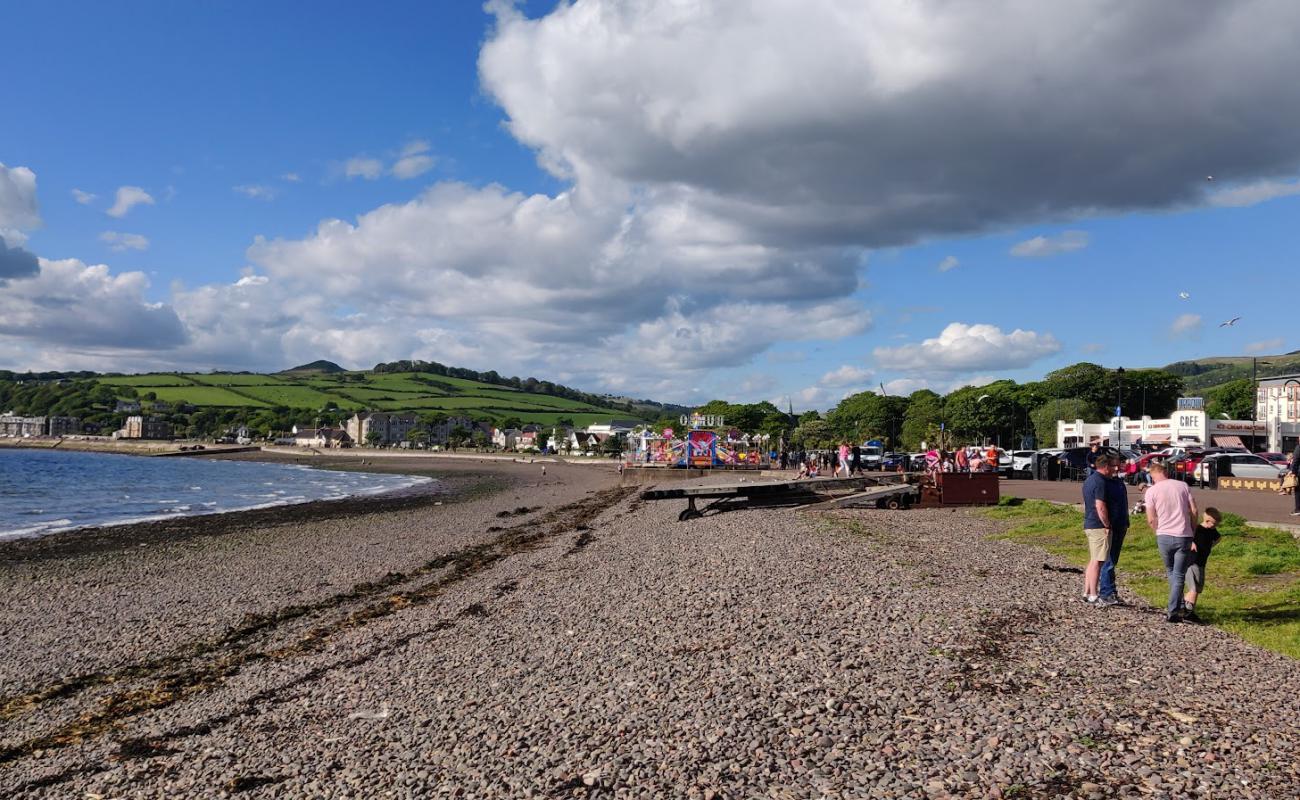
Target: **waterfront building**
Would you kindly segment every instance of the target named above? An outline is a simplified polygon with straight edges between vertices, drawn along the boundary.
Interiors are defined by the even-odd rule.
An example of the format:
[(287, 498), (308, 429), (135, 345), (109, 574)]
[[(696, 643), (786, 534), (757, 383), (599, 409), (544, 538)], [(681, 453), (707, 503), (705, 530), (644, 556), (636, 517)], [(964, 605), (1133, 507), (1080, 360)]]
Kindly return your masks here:
[(115, 411), (117, 413), (138, 414), (141, 410), (141, 402), (134, 400), (118, 400), (116, 404)]
[(135, 415), (127, 418), (123, 429), (118, 432), (118, 438), (131, 439), (171, 439), (173, 435), (171, 423), (156, 418)]
[(21, 437), (44, 436), (47, 432), (47, 418), (43, 416), (19, 416), (10, 412), (0, 416), (0, 436), (13, 437)]
[(409, 433), (420, 426), (420, 421), (415, 415), (380, 412), (359, 412), (346, 422), (346, 431), (353, 441), (359, 444), (371, 444), (372, 434), (377, 434), (376, 444), (382, 445), (395, 444), (405, 441)]
[(516, 449), (517, 444), (521, 431), (515, 428), (499, 429), (494, 428), (492, 432), (492, 444), (499, 449), (508, 450)]
[(1267, 431), (1269, 451), (1292, 453), (1300, 438), (1300, 374), (1291, 374), (1262, 379), (1257, 382), (1256, 419), (1261, 420)]
[(346, 448), (353, 446), (354, 440), (348, 432), (341, 428), (321, 427), (323, 428), (309, 428), (299, 429), (295, 428), (292, 443), (297, 446), (329, 449)]
[(59, 437), (80, 434), (82, 430), (80, 418), (68, 416), (51, 416), (48, 420), (47, 429), (48, 435), (54, 437)]
[(1094, 442), (1110, 446), (1156, 445), (1161, 446), (1182, 446), (1186, 445), (1236, 447), (1259, 450), (1266, 444), (1268, 430), (1265, 421), (1214, 419), (1206, 411), (1201, 398), (1179, 398), (1177, 409), (1170, 418), (1156, 419), (1147, 416), (1137, 419), (1114, 417), (1104, 423), (1086, 423), (1082, 419), (1057, 421), (1057, 447), (1061, 448), (1090, 445)]

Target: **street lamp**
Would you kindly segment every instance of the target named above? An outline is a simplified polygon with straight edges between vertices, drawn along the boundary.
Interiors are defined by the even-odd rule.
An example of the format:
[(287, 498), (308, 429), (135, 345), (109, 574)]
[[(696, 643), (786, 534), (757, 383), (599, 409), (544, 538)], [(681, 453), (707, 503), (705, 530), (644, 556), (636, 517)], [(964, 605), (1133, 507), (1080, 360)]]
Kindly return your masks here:
[(1125, 371), (1122, 366), (1116, 369), (1117, 381), (1116, 429), (1116, 434), (1114, 446), (1119, 447), (1122, 443), (1122, 384), (1123, 376)]

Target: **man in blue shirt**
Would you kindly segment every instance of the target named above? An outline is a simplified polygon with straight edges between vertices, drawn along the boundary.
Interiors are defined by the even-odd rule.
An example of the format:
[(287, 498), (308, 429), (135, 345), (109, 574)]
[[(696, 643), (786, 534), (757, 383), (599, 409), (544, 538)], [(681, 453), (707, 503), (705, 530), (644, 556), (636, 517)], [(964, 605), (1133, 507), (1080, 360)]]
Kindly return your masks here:
[(1084, 601), (1098, 604), (1115, 605), (1118, 601), (1114, 580), (1114, 569), (1128, 526), (1127, 492), (1123, 481), (1115, 476), (1116, 466), (1107, 454), (1098, 454), (1094, 462), (1094, 470), (1085, 481), (1083, 486), (1084, 528), (1089, 548), (1089, 561), (1084, 574)]

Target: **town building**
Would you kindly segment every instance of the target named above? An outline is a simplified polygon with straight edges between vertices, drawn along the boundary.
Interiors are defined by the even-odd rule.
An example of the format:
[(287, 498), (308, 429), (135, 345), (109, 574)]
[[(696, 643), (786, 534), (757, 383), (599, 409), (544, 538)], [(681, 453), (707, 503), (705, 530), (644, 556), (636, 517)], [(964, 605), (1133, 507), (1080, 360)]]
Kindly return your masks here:
[(1292, 453), (1300, 438), (1300, 374), (1291, 374), (1262, 379), (1257, 382), (1256, 417), (1266, 427), (1269, 451)]
[(341, 428), (322, 427), (320, 428), (295, 428), (293, 434), (293, 444), (297, 446), (327, 449), (347, 448), (353, 446), (354, 440), (348, 432)]
[(171, 439), (173, 435), (171, 423), (156, 418), (135, 415), (127, 418), (123, 429), (117, 432), (117, 438), (132, 439)]
[(346, 422), (346, 431), (353, 441), (360, 444), (372, 444), (384, 445), (395, 444), (405, 441), (410, 432), (420, 427), (420, 421), (415, 415), (380, 412), (359, 412)]
[(1104, 423), (1086, 423), (1082, 419), (1057, 421), (1057, 446), (1061, 448), (1090, 445), (1094, 442), (1110, 446), (1158, 445), (1163, 446), (1195, 445), (1200, 446), (1242, 447), (1253, 450), (1261, 450), (1267, 439), (1267, 424), (1262, 421), (1214, 419), (1206, 411), (1201, 398), (1180, 398), (1173, 416), (1164, 419), (1115, 417)]
[(519, 429), (512, 428), (502, 429), (494, 428), (492, 434), (492, 442), (493, 446), (503, 450), (512, 450), (516, 449), (518, 440), (521, 433)]
[(54, 437), (59, 437), (80, 434), (82, 430), (80, 418), (68, 416), (52, 416), (48, 418), (47, 429), (48, 435)]
[(138, 414), (141, 410), (141, 402), (134, 400), (118, 400), (116, 404), (115, 411), (117, 413)]
[(457, 428), (463, 429), (468, 437), (477, 431), (482, 431), (489, 436), (492, 436), (493, 428), (490, 424), (476, 422), (468, 417), (460, 416), (449, 417), (442, 422), (428, 427), (430, 444), (445, 445), (449, 443), (451, 432)]
[(0, 436), (13, 437), (21, 437), (44, 436), (47, 432), (47, 418), (43, 416), (19, 416), (11, 412), (0, 416)]

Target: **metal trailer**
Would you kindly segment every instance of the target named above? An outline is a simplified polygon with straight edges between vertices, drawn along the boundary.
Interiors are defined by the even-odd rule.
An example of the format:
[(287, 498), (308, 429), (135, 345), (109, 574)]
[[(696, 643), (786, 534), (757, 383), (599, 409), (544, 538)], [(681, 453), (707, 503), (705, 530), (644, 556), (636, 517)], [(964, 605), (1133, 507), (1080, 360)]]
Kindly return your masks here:
[[(639, 496), (645, 500), (685, 499), (688, 507), (679, 514), (679, 522), (700, 518), (706, 514), (746, 508), (808, 506), (819, 509), (856, 507), (905, 508), (922, 501), (922, 489), (917, 475), (906, 473), (890, 474), (844, 478), (821, 478), (768, 482), (746, 482), (663, 489), (649, 489)], [(702, 508), (696, 506), (697, 501), (712, 501)]]

